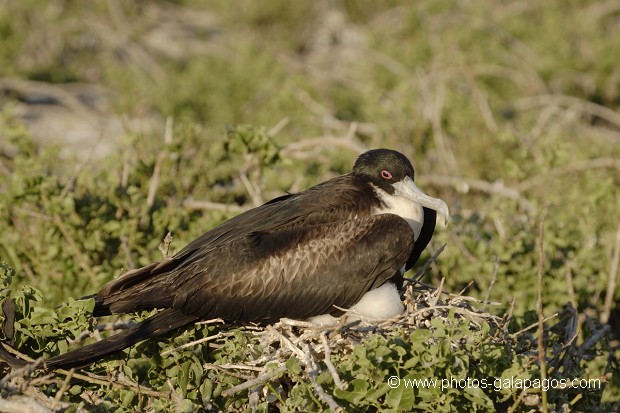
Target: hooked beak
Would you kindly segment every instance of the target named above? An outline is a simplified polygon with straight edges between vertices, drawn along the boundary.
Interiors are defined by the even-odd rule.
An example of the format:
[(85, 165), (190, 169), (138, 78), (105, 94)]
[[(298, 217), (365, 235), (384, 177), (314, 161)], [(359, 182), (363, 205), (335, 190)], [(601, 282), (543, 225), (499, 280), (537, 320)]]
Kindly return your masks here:
[(449, 218), (449, 212), (447, 204), (441, 199), (431, 197), (418, 188), (410, 177), (406, 176), (402, 181), (394, 183), (393, 186), (396, 191), (396, 195), (404, 197), (425, 207), (436, 211), (444, 217), (444, 225), (446, 225)]

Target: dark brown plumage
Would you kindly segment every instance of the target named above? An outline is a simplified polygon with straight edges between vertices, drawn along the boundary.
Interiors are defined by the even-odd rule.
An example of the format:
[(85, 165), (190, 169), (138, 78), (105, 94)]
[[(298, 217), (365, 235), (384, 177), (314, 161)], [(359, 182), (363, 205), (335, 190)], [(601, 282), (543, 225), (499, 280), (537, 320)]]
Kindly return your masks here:
[[(297, 194), (285, 195), (235, 217), (199, 237), (170, 259), (130, 271), (111, 281), (93, 296), (96, 302), (94, 315), (99, 316), (155, 309), (163, 309), (150, 318), (104, 340), (47, 360), (45, 364), (50, 368), (66, 368), (83, 366), (147, 338), (157, 336), (201, 319), (221, 318), (234, 323), (258, 322), (271, 323), (283, 317), (302, 319), (327, 313), (336, 314), (340, 312), (336, 307), (347, 308), (357, 303), (365, 293), (378, 287), (390, 280), (397, 283), (402, 279), (402, 268), (411, 268), (431, 238), (435, 224), (435, 211), (411, 201), (411, 211), (421, 210), (416, 224), (408, 217), (386, 212), (393, 199), (402, 202), (403, 197), (399, 190), (406, 184), (419, 191), (413, 184), (414, 171), (406, 157), (398, 152), (387, 150), (376, 150), (360, 155), (352, 173), (335, 178)], [(424, 200), (447, 216), (447, 208), (443, 202), (420, 193)], [(415, 240), (414, 231), (415, 224), (419, 233)]]

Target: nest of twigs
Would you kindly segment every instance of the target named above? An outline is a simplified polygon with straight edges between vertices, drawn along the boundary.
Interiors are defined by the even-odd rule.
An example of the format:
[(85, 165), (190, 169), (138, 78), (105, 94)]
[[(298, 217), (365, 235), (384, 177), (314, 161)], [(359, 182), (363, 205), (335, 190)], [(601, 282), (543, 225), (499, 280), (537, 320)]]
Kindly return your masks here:
[[(447, 319), (450, 314), (455, 314), (468, 320), (471, 329), (475, 331), (480, 329), (480, 322), (484, 320), (500, 330), (507, 320), (475, 308), (473, 304), (483, 304), (480, 300), (467, 296), (444, 293), (440, 289), (424, 286), (415, 288), (410, 285), (405, 288), (403, 295), (406, 310), (398, 316), (390, 319), (378, 320), (347, 312), (339, 318), (337, 323), (329, 326), (318, 326), (309, 322), (287, 319), (283, 319), (272, 325), (264, 326), (246, 327), (247, 331), (257, 338), (263, 351), (257, 358), (249, 351), (247, 359), (242, 363), (228, 364), (207, 364), (204, 368), (220, 370), (236, 377), (243, 377), (245, 381), (222, 392), (222, 396), (228, 397), (244, 391), (250, 391), (250, 401), (258, 402), (264, 390), (264, 384), (280, 376), (288, 370), (287, 361), (295, 357), (303, 367), (301, 374), (311, 383), (317, 396), (333, 410), (340, 410), (340, 405), (314, 380), (326, 369), (331, 375), (336, 388), (344, 389), (349, 385), (341, 379), (336, 368), (332, 362), (332, 358), (340, 359), (352, 353), (354, 347), (375, 336), (387, 338), (395, 336), (404, 331), (411, 331), (422, 328), (432, 328), (430, 323), (432, 319), (443, 318)], [(500, 334), (497, 340), (508, 339), (508, 335)], [(217, 342), (211, 345), (218, 347)]]
[[(609, 327), (598, 324), (589, 319), (585, 321), (590, 332), (589, 338), (579, 345), (577, 339), (579, 320), (575, 310), (568, 305), (561, 313), (548, 317), (543, 321), (556, 320), (554, 325), (544, 328), (545, 340), (553, 334), (553, 358), (541, 353), (533, 333), (540, 324), (535, 323), (514, 333), (508, 331), (511, 315), (510, 309), (505, 317), (499, 317), (487, 312), (488, 306), (496, 304), (459, 294), (452, 294), (442, 291), (442, 283), (436, 288), (411, 281), (401, 292), (406, 310), (397, 317), (385, 320), (368, 319), (347, 311), (334, 325), (321, 326), (298, 320), (283, 319), (273, 325), (261, 326), (245, 326), (240, 329), (261, 351), (248, 350), (245, 359), (234, 363), (208, 363), (203, 365), (205, 370), (215, 372), (216, 376), (229, 375), (236, 378), (239, 384), (223, 389), (218, 397), (247, 397), (249, 408), (255, 409), (261, 401), (275, 401), (274, 390), (283, 398), (287, 397), (287, 376), (294, 374), (309, 385), (318, 399), (333, 411), (343, 411), (342, 407), (330, 391), (323, 387), (316, 378), (328, 371), (334, 387), (345, 391), (349, 386), (334, 364), (334, 360), (342, 360), (351, 355), (355, 347), (377, 337), (386, 339), (406, 335), (418, 329), (434, 330), (432, 322), (438, 319), (447, 324), (456, 319), (467, 324), (472, 332), (480, 331), (483, 323), (491, 327), (493, 342), (530, 357), (534, 363), (539, 363), (541, 356), (549, 368), (575, 372), (584, 358), (590, 357), (591, 351), (601, 340), (605, 340)], [(70, 405), (61, 401), (61, 390), (66, 390), (71, 380), (75, 379), (127, 389), (135, 389), (141, 394), (175, 401), (179, 397), (174, 390), (168, 393), (136, 383), (121, 373), (102, 377), (91, 373), (65, 372), (64, 384), (54, 399), (44, 396), (37, 386), (49, 383), (50, 375), (36, 377), (37, 363), (11, 373), (0, 380), (0, 388), (8, 399), (27, 409), (35, 399), (41, 409), (28, 411), (62, 411)], [(205, 345), (215, 349), (223, 347), (226, 340), (231, 340), (235, 332), (222, 327), (216, 334), (163, 352), (163, 356), (188, 348)], [(529, 405), (540, 405), (540, 395), (524, 392), (518, 403)], [(451, 350), (459, 350), (460, 342), (450, 341)], [(297, 360), (295, 372), (291, 371), (291, 359)], [(438, 340), (431, 335), (428, 340)], [(608, 377), (602, 376), (603, 384)]]

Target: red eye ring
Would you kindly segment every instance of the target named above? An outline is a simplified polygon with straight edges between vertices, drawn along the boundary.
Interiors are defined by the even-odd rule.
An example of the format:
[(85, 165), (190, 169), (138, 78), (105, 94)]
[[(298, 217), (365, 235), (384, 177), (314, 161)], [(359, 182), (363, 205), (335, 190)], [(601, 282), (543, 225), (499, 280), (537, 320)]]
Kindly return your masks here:
[(387, 180), (392, 179), (393, 176), (392, 175), (388, 170), (382, 170), (381, 173), (381, 177)]

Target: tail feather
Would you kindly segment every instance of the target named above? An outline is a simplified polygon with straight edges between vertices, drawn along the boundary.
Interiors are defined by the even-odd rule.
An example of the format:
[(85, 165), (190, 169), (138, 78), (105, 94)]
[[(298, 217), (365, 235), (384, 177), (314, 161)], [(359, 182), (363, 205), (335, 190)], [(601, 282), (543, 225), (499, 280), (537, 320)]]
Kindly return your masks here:
[(197, 317), (184, 314), (174, 309), (166, 309), (143, 321), (119, 333), (100, 341), (52, 358), (45, 360), (44, 365), (48, 368), (54, 369), (63, 368), (67, 369), (82, 367), (99, 360), (104, 357), (113, 353), (124, 349), (145, 339), (162, 335), (177, 328), (184, 326), (192, 322), (197, 321)]
[(133, 312), (143, 310), (150, 310), (156, 308), (171, 308), (174, 292), (169, 289), (168, 279), (165, 275), (179, 264), (178, 259), (168, 259), (161, 262), (156, 262), (143, 267), (128, 271), (104, 285), (98, 293), (82, 297), (82, 299), (95, 298), (95, 306), (92, 313), (94, 317), (104, 316), (113, 314)]
[(21, 368), (26, 366), (30, 363), (17, 357), (5, 349), (4, 347), (13, 348), (4, 342), (0, 342), (0, 361), (2, 361), (12, 368), (15, 369)]

